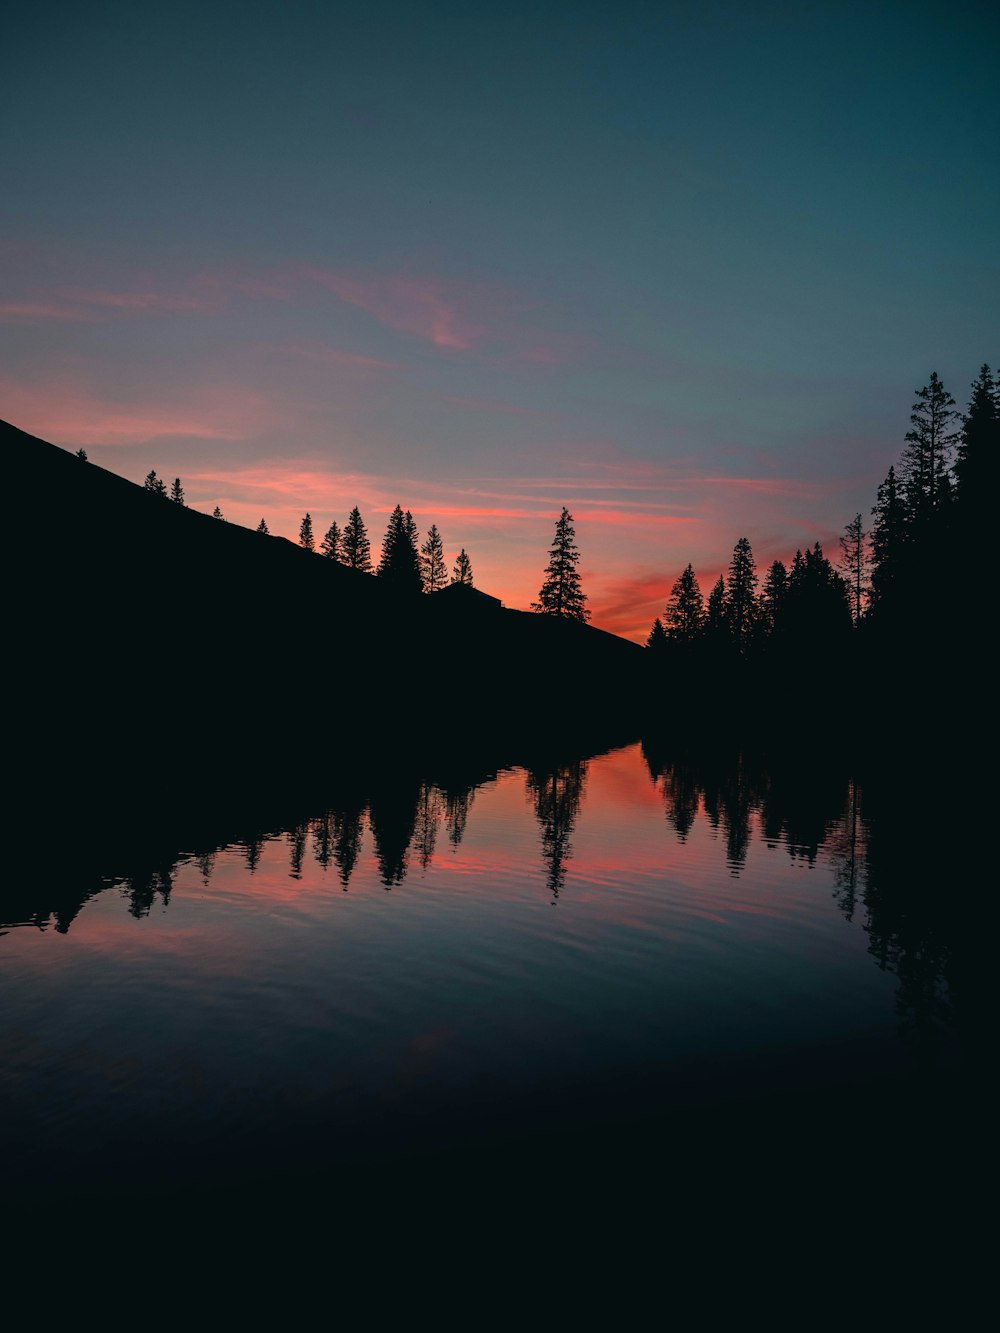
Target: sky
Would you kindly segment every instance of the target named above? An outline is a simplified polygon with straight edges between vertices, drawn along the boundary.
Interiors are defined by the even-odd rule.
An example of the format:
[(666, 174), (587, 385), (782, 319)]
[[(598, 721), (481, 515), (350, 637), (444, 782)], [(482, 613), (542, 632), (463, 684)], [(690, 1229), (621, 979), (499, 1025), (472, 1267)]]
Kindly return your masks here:
[(745, 535), (761, 568), (819, 540), (833, 557), (846, 522), (871, 508), (879, 481), (899, 457), (915, 392), (935, 369), (962, 407), (981, 363), (1000, 364), (1000, 16), (981, 3), (509, 3), (234, 3), (20, 5), (6, 22), (0, 104), (0, 417), (131, 479), (180, 476), (190, 505), (294, 538), (306, 510), (319, 534), (358, 505), (377, 550), (394, 504), (411, 510), (422, 533), (437, 522), (449, 561), (465, 546), (479, 587), (525, 610), (537, 595), (558, 516), (571, 510), (593, 624), (642, 641), (688, 561), (706, 593)]

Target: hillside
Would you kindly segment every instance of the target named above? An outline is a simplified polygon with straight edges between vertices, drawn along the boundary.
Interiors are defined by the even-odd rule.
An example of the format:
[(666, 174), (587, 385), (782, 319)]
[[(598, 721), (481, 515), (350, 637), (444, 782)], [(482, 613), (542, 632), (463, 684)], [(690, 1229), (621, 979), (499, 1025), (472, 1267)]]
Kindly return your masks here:
[(4, 422), (0, 424), (10, 495), (18, 497), (8, 516), (14, 687), (31, 729), (25, 758), (40, 775), (117, 771), (134, 763), (148, 773), (150, 756), (184, 781), (204, 781), (204, 765), (321, 768), (358, 741), (421, 745), (449, 738), (583, 731), (595, 725), (624, 726), (644, 654), (636, 645), (588, 626), (496, 607), (487, 598), (399, 597), (373, 576), (356, 573), (277, 537), (268, 537), (175, 504)]

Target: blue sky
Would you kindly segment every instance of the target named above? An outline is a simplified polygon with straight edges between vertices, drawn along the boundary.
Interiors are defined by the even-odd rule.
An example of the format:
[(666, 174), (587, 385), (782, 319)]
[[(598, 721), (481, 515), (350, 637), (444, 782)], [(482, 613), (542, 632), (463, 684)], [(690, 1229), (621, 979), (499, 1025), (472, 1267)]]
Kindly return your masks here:
[(377, 541), (397, 499), (426, 527), (436, 520), (449, 553), (468, 548), (479, 584), (524, 607), (535, 594), (561, 505), (572, 509), (596, 623), (640, 637), (689, 559), (707, 588), (745, 533), (762, 565), (818, 538), (829, 546), (899, 455), (913, 393), (936, 368), (961, 405), (981, 361), (1000, 362), (998, 20), (989, 5), (544, 4), (489, 11), (466, 5), (210, 4), (149, 7), (93, 4), (23, 9), (7, 27), (8, 74), (0, 91), (0, 415), (128, 476), (181, 475), (192, 503), (293, 536), (307, 508), (320, 528), (359, 503)]

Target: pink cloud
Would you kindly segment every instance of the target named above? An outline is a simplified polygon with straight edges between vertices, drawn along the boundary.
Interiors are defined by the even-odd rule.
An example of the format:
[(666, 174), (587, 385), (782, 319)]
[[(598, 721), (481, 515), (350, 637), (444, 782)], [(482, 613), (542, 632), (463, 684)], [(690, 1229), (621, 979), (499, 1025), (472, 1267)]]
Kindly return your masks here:
[(0, 302), (0, 320), (7, 321), (34, 320), (53, 320), (79, 322), (91, 321), (94, 317), (93, 313), (67, 306), (43, 301), (24, 300)]
[(461, 313), (456, 300), (440, 279), (389, 275), (359, 275), (338, 273), (312, 266), (302, 266), (300, 273), (336, 295), (342, 300), (361, 309), (394, 330), (415, 335), (440, 347), (467, 350), (485, 330)]
[(30, 433), (58, 443), (87, 444), (141, 444), (158, 438), (183, 437), (236, 441), (245, 438), (259, 422), (264, 405), (262, 398), (243, 390), (188, 394), (183, 404), (159, 401), (138, 404), (103, 400), (74, 379), (53, 377), (31, 386), (6, 377), (0, 378), (0, 415)]
[(92, 306), (126, 312), (137, 312), (160, 311), (174, 313), (185, 313), (200, 312), (216, 308), (220, 302), (204, 294), (183, 293), (148, 290), (118, 291), (108, 290), (86, 290), (66, 288), (60, 290), (60, 295), (85, 307)]

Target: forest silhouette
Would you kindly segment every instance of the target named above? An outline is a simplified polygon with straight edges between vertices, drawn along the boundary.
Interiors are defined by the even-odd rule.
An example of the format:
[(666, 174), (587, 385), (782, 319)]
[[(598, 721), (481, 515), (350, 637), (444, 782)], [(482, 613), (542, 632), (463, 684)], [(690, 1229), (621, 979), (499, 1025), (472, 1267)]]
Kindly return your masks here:
[[(690, 563), (678, 574), (645, 648), (589, 625), (571, 513), (562, 509), (533, 612), (513, 611), (474, 584), (469, 553), (460, 551), (449, 579), (442, 535), (432, 526), (422, 543), (412, 513), (395, 505), (374, 567), (368, 529), (358, 509), (329, 524), (317, 551), (312, 515), (303, 516), (299, 544), (188, 507), (181, 477), (169, 486), (152, 470), (141, 487), (4, 423), (0, 428), (16, 505), (6, 527), (17, 569), (8, 610), (13, 636), (11, 692), (26, 723), (15, 733), (13, 759), (26, 793), (48, 790), (57, 802), (127, 810), (141, 822), (149, 806), (194, 807), (226, 786), (234, 796), (322, 784), (334, 770), (351, 771), (362, 748), (376, 746), (390, 765), (405, 767), (408, 755), (477, 751), (498, 762), (521, 762), (540, 741), (571, 740), (578, 749), (659, 732), (752, 737), (805, 728), (817, 738), (849, 732), (855, 745), (896, 752), (961, 741), (986, 710), (986, 509), (1000, 429), (997, 382), (984, 364), (963, 415), (935, 373), (917, 394), (902, 456), (877, 490), (870, 521), (859, 513), (846, 524), (836, 565), (818, 543), (759, 574), (747, 538), (736, 541), (727, 571), (705, 597)], [(387, 847), (386, 864), (398, 873), (398, 853)]]

